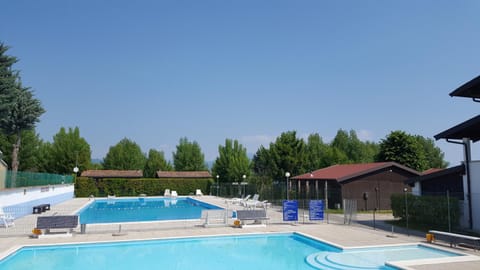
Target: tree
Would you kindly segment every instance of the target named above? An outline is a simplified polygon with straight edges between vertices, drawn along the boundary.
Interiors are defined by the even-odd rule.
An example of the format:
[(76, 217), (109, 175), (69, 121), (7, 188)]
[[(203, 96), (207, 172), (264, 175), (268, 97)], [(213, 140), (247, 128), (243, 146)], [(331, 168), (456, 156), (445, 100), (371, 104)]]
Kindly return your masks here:
[[(39, 120), (40, 116), (45, 112), (39, 100), (34, 97), (32, 91), (27, 87), (23, 87), (17, 72), (12, 71), (12, 66), (18, 59), (5, 55), (8, 48), (2, 44), (0, 44), (0, 120), (0, 128), (5, 135), (10, 136), (15, 136), (15, 141), (13, 144), (11, 164), (13, 172), (18, 171), (19, 165), (19, 161), (18, 157), (21, 145), (22, 137), (22, 131), (34, 129), (35, 125)], [(15, 186), (15, 176), (13, 176), (12, 183)]]
[(14, 71), (12, 67), (18, 60), (17, 58), (12, 56), (6, 55), (7, 50), (8, 51), (9, 47), (0, 42), (0, 119), (8, 117), (9, 113), (9, 107), (13, 105), (15, 97), (14, 95), (14, 91), (16, 87), (16, 82), (18, 79), (18, 72)]
[(186, 137), (180, 139), (179, 143), (176, 147), (176, 152), (173, 152), (173, 159), (174, 167), (176, 171), (204, 171), (208, 169), (205, 163), (204, 156), (199, 145), (196, 141), (191, 142), (190, 143)]
[(219, 153), (218, 157), (215, 161), (213, 165), (212, 170), (213, 174), (221, 176), (220, 180), (223, 182), (230, 182), (241, 181), (242, 174), (243, 175), (249, 176), (250, 168), (250, 160), (248, 159), (247, 152), (246, 148), (236, 140), (226, 139), (225, 142), (225, 146), (220, 145), (218, 149)]
[(170, 171), (173, 169), (170, 163), (166, 161), (163, 151), (159, 151), (152, 149), (150, 149), (148, 154), (148, 158), (145, 165), (143, 172), (144, 177), (150, 178), (154, 178), (156, 176), (156, 172), (159, 171)]
[(380, 145), (380, 149), (377, 157), (377, 161), (393, 161), (416, 170), (421, 171), (425, 170), (428, 165), (422, 148), (414, 136), (408, 134), (402, 131), (392, 131), (386, 138), (381, 140)]
[[(41, 171), (41, 164), (40, 166), (41, 159), (39, 151), (43, 142), (40, 138), (38, 134), (33, 130), (26, 130), (21, 133), (22, 141), (22, 147), (21, 147), (18, 155), (19, 163), (19, 171)], [(0, 149), (2, 149), (4, 155), (4, 159), (7, 164), (12, 164), (11, 146), (16, 142), (16, 136), (7, 136), (4, 134), (0, 134)]]
[(306, 172), (305, 165), (306, 165), (305, 142), (301, 139), (297, 139), (295, 131), (289, 131), (281, 134), (274, 143), (270, 143), (269, 151), (269, 155), (271, 162), (272, 175), (273, 179), (283, 179), (286, 172), (290, 172), (291, 175), (297, 175)]
[(53, 143), (49, 146), (47, 145), (44, 153), (49, 160), (48, 165), (51, 167), (50, 172), (62, 174), (71, 174), (76, 166), (82, 171), (90, 167), (91, 155), (90, 146), (84, 138), (80, 136), (80, 132), (78, 127), (68, 129), (68, 133), (63, 126), (56, 135), (53, 136)]
[(331, 164), (327, 161), (326, 156), (328, 155), (329, 149), (328, 151), (329, 145), (325, 144), (319, 134), (315, 133), (308, 136), (306, 147), (306, 164), (305, 168), (311, 171), (329, 166)]
[(346, 154), (347, 159), (347, 163), (362, 163), (375, 161), (374, 160), (376, 153), (374, 148), (375, 144), (369, 142), (365, 143), (359, 140), (355, 131), (350, 129), (350, 132), (345, 131), (340, 129), (337, 133), (331, 144), (331, 147), (334, 147)]
[(104, 160), (103, 165), (104, 169), (121, 170), (141, 170), (145, 167), (146, 159), (145, 155), (142, 152), (140, 146), (136, 143), (126, 138), (124, 138), (118, 143), (114, 146), (110, 147), (108, 152)]
[(425, 169), (434, 168), (446, 168), (448, 165), (448, 161), (447, 163), (444, 159), (444, 154), (441, 150), (441, 149), (435, 146), (434, 141), (430, 138), (424, 138), (423, 136), (418, 135), (414, 136), (418, 143), (422, 148), (426, 159), (426, 164), (427, 162)]
[(273, 176), (272, 164), (272, 160), (270, 157), (269, 149), (267, 149), (262, 146), (260, 146), (260, 147), (257, 151), (253, 157), (252, 161), (252, 165), (254, 173), (258, 176), (263, 176), (266, 180), (267, 178), (271, 180)]

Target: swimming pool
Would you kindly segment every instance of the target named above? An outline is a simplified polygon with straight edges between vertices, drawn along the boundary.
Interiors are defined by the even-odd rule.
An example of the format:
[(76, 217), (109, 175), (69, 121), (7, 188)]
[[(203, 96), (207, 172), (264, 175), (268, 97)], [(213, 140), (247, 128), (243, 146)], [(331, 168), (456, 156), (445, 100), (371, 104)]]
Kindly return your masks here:
[[(384, 261), (373, 264), (370, 258), (376, 256), (370, 255), (369, 250), (376, 254), (381, 250), (388, 250), (393, 248), (392, 253), (396, 253), (400, 247), (365, 248), (355, 250), (363, 252), (361, 256), (350, 256), (342, 258), (342, 254), (352, 254), (352, 253), (297, 233), (275, 233), (273, 234), (257, 234), (238, 236), (224, 236), (185, 238), (121, 242), (28, 247), (22, 248), (0, 261), (0, 269), (19, 270), (45, 270), (58, 269), (81, 270), (113, 269), (117, 270), (146, 269), (180, 269), (211, 270), (220, 269), (237, 270), (254, 269), (258, 270), (267, 269), (283, 270), (342, 269), (396, 269), (384, 265)], [(409, 245), (409, 254), (415, 258), (423, 258), (422, 253), (429, 258), (434, 258), (461, 255), (435, 249), (422, 247), (417, 245)], [(319, 265), (319, 258), (326, 255), (331, 259), (331, 265)], [(411, 259), (408, 255), (404, 258), (393, 259)]]
[(223, 209), (188, 197), (170, 198), (131, 198), (125, 199), (121, 198), (109, 199), (97, 199), (80, 210), (78, 213), (81, 224), (115, 223), (128, 222), (150, 221), (173, 220), (200, 219), (202, 210), (209, 209)]

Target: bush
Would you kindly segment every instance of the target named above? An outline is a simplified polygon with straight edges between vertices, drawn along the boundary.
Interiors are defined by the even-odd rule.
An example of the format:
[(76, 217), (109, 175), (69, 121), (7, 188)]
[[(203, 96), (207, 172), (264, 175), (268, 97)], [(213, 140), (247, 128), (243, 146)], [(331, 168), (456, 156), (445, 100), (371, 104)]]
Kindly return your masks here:
[[(407, 201), (409, 222), (414, 223), (431, 226), (448, 227), (448, 202), (446, 197), (436, 196), (418, 196), (407, 194), (406, 201)], [(406, 220), (405, 205), (405, 194), (393, 194), (391, 197), (391, 203), (393, 215), (395, 217), (399, 217), (403, 220)], [(453, 227), (459, 224), (460, 214), (459, 202), (457, 198), (451, 198), (449, 203), (450, 205), (450, 221)]]
[(118, 178), (93, 179), (82, 177), (76, 179), (75, 188), (75, 193), (76, 197), (87, 197), (91, 195), (98, 197), (104, 197), (108, 195), (125, 196), (138, 196), (141, 194), (145, 194), (149, 196), (156, 196), (163, 195), (165, 189), (176, 190), (179, 195), (184, 195), (195, 194), (196, 189), (201, 189), (204, 193), (209, 190), (213, 180), (205, 179), (166, 179), (146, 178), (130, 179)]

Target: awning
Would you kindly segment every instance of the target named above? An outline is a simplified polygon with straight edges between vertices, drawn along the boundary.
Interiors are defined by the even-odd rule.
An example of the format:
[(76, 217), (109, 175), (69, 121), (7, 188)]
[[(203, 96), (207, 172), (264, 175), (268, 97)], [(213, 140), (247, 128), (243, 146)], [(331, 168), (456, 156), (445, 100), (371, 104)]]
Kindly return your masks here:
[(474, 142), (479, 141), (480, 139), (480, 115), (477, 116), (440, 133), (434, 136), (435, 140), (444, 139), (453, 139), (462, 140), (463, 138), (467, 138)]
[(480, 98), (480, 76), (477, 76), (477, 77), (464, 84), (449, 94), (451, 96), (466, 97), (470, 97), (476, 99)]

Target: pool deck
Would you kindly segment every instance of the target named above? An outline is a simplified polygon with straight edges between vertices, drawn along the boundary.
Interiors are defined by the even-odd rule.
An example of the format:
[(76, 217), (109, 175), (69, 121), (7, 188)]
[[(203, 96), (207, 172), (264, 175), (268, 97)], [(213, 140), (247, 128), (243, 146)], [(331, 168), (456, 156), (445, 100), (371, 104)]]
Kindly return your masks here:
[[(255, 233), (288, 232), (297, 232), (309, 235), (331, 243), (345, 247), (353, 247), (379, 245), (392, 245), (408, 243), (425, 243), (425, 238), (417, 236), (398, 233), (392, 234), (388, 231), (378, 229), (374, 230), (368, 226), (348, 226), (339, 224), (315, 223), (290, 223), (280, 222), (283, 214), (277, 209), (270, 209), (266, 212), (270, 218), (268, 225), (264, 227), (236, 228), (232, 226), (215, 227), (189, 226), (170, 227), (166, 229), (150, 229), (128, 230), (126, 234), (114, 235), (111, 230), (106, 232), (98, 231), (91, 233), (83, 234), (76, 233), (71, 237), (47, 238), (36, 239), (25, 236), (10, 236), (0, 235), (0, 259), (22, 245), (42, 245), (66, 243), (97, 242), (145, 239), (197, 236), (242, 234)], [(439, 244), (433, 246), (456, 252), (461, 252), (469, 254), (468, 259), (472, 261), (426, 264), (417, 264), (408, 265), (405, 269), (431, 270), (454, 269), (480, 269), (480, 251), (474, 251), (468, 248), (451, 248), (446, 244)], [(65, 214), (72, 214), (72, 209), (77, 210), (87, 203), (89, 199), (79, 198), (52, 207), (52, 213)], [(223, 207), (226, 206), (225, 199), (212, 196), (202, 196), (195, 199)], [(15, 223), (30, 222), (37, 217), (30, 215), (15, 221)], [(380, 223), (383, 217), (388, 220), (387, 216), (377, 215)], [(244, 209), (240, 206), (233, 206), (237, 209)], [(5, 229), (0, 227), (0, 231)], [(363, 218), (359, 215), (358, 219)]]

